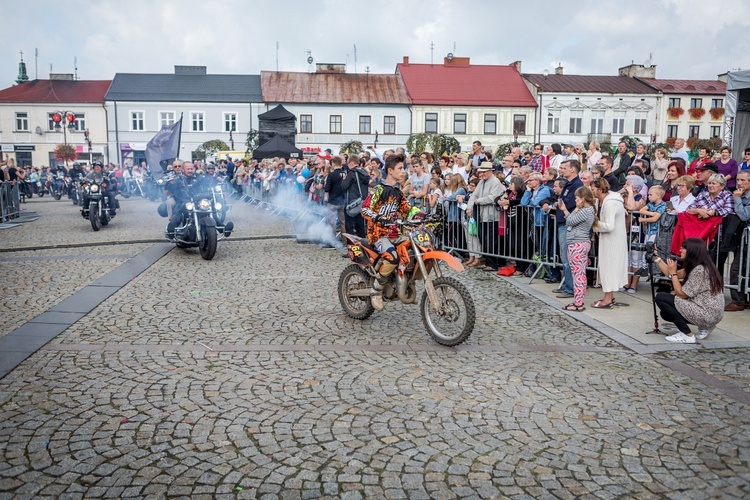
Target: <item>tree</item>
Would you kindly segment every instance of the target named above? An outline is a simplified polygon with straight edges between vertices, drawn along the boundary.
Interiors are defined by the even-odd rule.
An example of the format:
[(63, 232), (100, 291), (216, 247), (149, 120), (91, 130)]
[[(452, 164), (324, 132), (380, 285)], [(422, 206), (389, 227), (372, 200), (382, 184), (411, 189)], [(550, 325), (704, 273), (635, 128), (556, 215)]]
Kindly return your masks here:
[(250, 129), (247, 134), (245, 143), (246, 147), (246, 154), (248, 154), (259, 146), (259, 132), (254, 129)]
[(61, 161), (67, 164), (67, 162), (77, 160), (78, 154), (75, 147), (69, 144), (59, 144), (54, 148), (53, 154), (56, 160)]
[(361, 141), (352, 140), (341, 145), (339, 150), (339, 154), (360, 154), (363, 149), (363, 145)]
[(226, 143), (218, 139), (205, 142), (197, 148), (193, 155), (196, 160), (205, 160), (207, 156), (214, 153), (218, 151), (228, 151), (229, 147)]

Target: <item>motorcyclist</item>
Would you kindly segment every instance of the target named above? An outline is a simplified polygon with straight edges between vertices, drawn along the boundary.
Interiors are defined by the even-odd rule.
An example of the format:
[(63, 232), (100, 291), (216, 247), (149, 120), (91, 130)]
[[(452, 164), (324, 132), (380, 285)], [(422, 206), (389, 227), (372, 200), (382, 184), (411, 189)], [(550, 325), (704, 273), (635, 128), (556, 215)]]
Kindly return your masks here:
[(113, 183), (110, 179), (109, 175), (103, 171), (103, 165), (101, 161), (96, 160), (92, 162), (92, 171), (84, 178), (90, 182), (94, 182), (100, 185), (102, 189), (102, 194), (107, 198), (110, 215), (116, 215), (116, 203), (113, 195), (112, 188)]
[[(86, 174), (84, 170), (80, 164), (76, 162), (68, 171), (68, 175), (71, 179), (71, 181), (75, 181), (77, 179), (82, 178), (86, 176)], [(72, 192), (74, 188), (74, 182), (71, 182), (68, 188), (68, 197), (71, 198), (72, 196)]]
[(67, 170), (60, 164), (54, 166), (50, 169), (50, 173), (52, 177), (52, 184), (54, 192), (62, 192), (63, 187), (64, 183), (64, 179), (67, 174)]
[(411, 207), (404, 197), (399, 183), (405, 179), (404, 156), (399, 154), (389, 156), (385, 163), (385, 179), (375, 187), (363, 202), (361, 212), (367, 223), (367, 234), (368, 238), (383, 259), (377, 280), (372, 284), (376, 294), (371, 297), (371, 303), (375, 309), (380, 310), (384, 309), (382, 291), (389, 276), (398, 265), (398, 257), (395, 246), (392, 240), (398, 238), (398, 228), (387, 224), (398, 217), (405, 218), (410, 217), (419, 212), (418, 207)]
[(164, 191), (167, 197), (166, 199), (167, 217), (171, 219), (176, 202), (174, 196), (169, 191), (168, 186), (171, 181), (182, 173), (182, 161), (175, 159), (171, 167), (168, 168), (163, 178), (164, 182)]
[(196, 175), (194, 163), (187, 161), (182, 164), (182, 175), (178, 175), (167, 184), (167, 189), (174, 198), (176, 204), (167, 227), (167, 237), (171, 240), (174, 236), (174, 230), (180, 222), (185, 203), (191, 201), (193, 191), (198, 190), (201, 184), (202, 177)]

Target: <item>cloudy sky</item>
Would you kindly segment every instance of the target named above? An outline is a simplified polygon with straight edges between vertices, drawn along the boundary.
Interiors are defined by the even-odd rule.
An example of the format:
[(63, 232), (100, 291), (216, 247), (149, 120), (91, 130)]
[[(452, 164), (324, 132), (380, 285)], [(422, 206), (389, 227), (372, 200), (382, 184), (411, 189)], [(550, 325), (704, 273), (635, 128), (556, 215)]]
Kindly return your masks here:
[[(12, 85), (18, 73), (19, 51), (23, 51), (29, 77), (47, 79), (50, 72), (73, 73), (75, 56), (80, 79), (112, 79), (116, 72), (172, 73), (174, 65), (206, 65), (210, 74), (251, 73), (277, 69), (277, 41), (279, 70), (308, 71), (308, 49), (316, 62), (348, 63), (348, 71), (354, 73), (356, 44), (356, 72), (392, 73), (405, 54), (418, 63), (440, 62), (447, 53), (470, 57), (475, 64), (507, 64), (521, 59), (524, 72), (552, 71), (561, 62), (566, 74), (615, 75), (619, 67), (635, 62), (643, 65), (651, 56), (659, 78), (712, 79), (729, 69), (750, 69), (750, 2), (743, 0), (536, 0), (513, 2), (502, 0), (367, 0), (277, 0), (273, 1), (241, 0), (96, 0), (31, 0), (24, 2), (4, 2), (0, 14), (4, 27), (0, 32), (0, 89)], [(35, 48), (40, 52), (35, 66)]]

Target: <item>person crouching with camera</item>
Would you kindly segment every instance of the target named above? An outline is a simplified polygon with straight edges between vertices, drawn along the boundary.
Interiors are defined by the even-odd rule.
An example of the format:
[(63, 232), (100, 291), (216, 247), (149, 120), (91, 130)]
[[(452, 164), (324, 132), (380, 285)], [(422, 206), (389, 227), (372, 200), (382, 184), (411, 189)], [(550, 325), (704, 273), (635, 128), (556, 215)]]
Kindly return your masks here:
[[(711, 259), (705, 242), (698, 238), (688, 238), (683, 241), (680, 251), (680, 258), (684, 268), (677, 271), (677, 261), (671, 259), (663, 260), (659, 258), (655, 248), (653, 261), (671, 282), (673, 289), (671, 293), (661, 292), (656, 295), (655, 302), (663, 319), (674, 323), (679, 331), (675, 334), (665, 337), (667, 341), (681, 343), (694, 343), (707, 337), (723, 317), (724, 309), (723, 284), (722, 276)], [(693, 336), (689, 324), (698, 326), (698, 333)]]

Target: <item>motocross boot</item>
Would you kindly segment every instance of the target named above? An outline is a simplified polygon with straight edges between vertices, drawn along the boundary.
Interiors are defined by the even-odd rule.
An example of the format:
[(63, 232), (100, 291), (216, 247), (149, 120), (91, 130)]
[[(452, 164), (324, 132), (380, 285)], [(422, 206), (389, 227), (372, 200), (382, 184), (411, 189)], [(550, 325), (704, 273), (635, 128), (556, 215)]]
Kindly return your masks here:
[(384, 303), (382, 293), (383, 293), (384, 285), (380, 283), (380, 279), (376, 279), (373, 283), (372, 287), (375, 292), (375, 294), (371, 296), (371, 303), (375, 310), (382, 311), (384, 308)]

